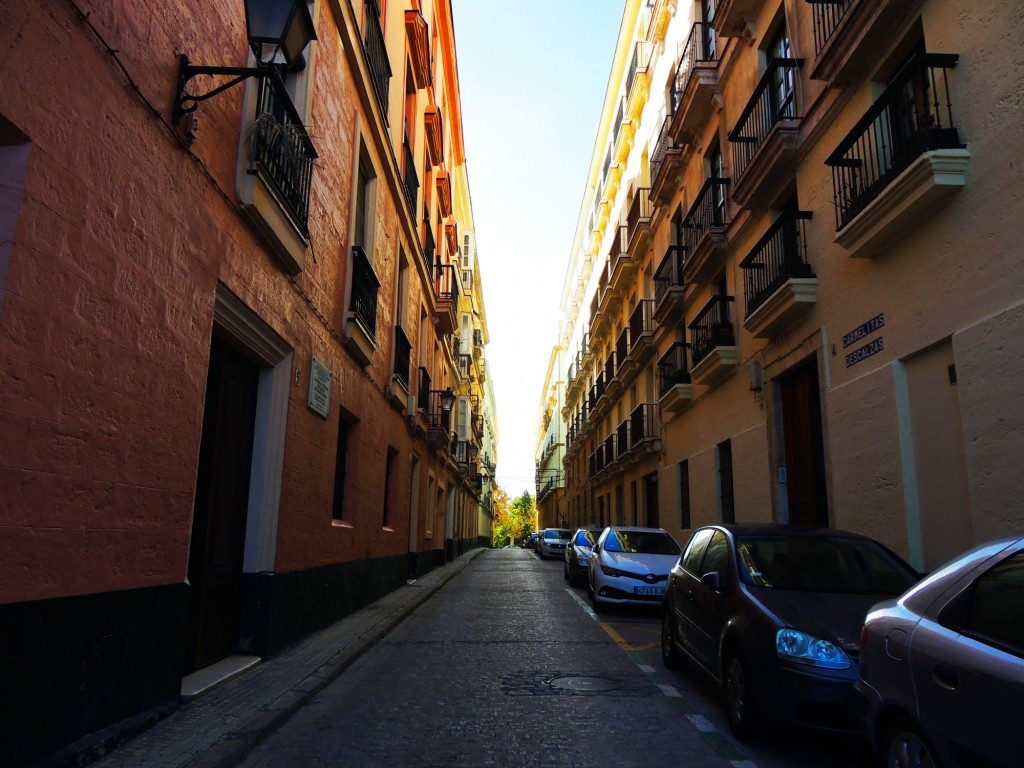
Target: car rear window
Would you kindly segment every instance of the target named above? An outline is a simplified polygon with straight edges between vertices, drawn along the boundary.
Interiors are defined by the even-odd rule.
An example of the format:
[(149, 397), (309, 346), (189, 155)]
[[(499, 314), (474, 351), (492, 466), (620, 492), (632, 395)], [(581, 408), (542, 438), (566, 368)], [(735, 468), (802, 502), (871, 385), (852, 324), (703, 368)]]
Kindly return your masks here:
[(746, 584), (777, 589), (848, 594), (897, 595), (916, 583), (917, 574), (897, 557), (875, 541), (846, 537), (823, 537), (771, 535), (747, 535), (736, 538), (740, 577)]

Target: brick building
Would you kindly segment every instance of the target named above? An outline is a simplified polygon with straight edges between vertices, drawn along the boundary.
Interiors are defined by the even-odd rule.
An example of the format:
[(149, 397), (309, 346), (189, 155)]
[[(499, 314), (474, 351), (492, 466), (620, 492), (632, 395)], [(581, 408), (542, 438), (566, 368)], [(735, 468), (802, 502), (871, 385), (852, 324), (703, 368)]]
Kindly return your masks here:
[[(1, 1), (0, 37), (8, 52), (0, 72), (0, 674), (0, 735), (6, 764), (23, 764), (60, 749), (75, 750), (175, 706), (185, 675), (239, 654), (267, 656), (469, 547), (491, 541), (479, 448), (488, 436), (487, 482), (494, 472), (493, 400), (484, 390), (486, 324), (465, 169), (451, 8), (447, 0), (300, 0), (296, 14), (308, 13), (316, 37), (296, 56), (249, 45), (242, 1), (118, 4), (94, 0)], [(174, 110), (183, 55), (197, 67), (253, 68), (263, 54), (261, 75)], [(232, 77), (201, 73), (184, 84), (188, 94), (202, 97)], [(471, 371), (460, 367), (460, 340), (469, 338)]]

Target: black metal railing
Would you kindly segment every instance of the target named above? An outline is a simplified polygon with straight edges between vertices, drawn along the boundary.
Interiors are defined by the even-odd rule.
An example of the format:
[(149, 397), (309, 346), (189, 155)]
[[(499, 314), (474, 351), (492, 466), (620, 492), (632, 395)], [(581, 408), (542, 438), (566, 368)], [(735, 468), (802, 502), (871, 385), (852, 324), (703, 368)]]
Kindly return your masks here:
[(375, 0), (367, 0), (365, 4), (365, 26), (363, 42), (372, 82), (386, 122), (388, 117), (388, 98), (389, 84), (392, 73), (389, 61), (384, 37), (380, 22), (380, 12)]
[(728, 304), (734, 300), (733, 296), (719, 294), (713, 296), (688, 327), (691, 332), (691, 364), (695, 366), (700, 362), (714, 349), (721, 346), (735, 346), (736, 340), (734, 329), (730, 316)]
[(606, 357), (604, 367), (604, 381), (609, 384), (613, 379), (615, 375), (617, 367), (617, 359), (615, 350), (611, 349)]
[(442, 398), (443, 390), (429, 390), (428, 395), (428, 404), (426, 409), (428, 418), (428, 423), (432, 429), (443, 431), (446, 435), (450, 432), (451, 426), (451, 408), (445, 409), (442, 404)]
[(670, 245), (667, 250), (654, 275), (654, 299), (656, 305), (661, 302), (672, 288), (682, 287), (684, 284), (683, 280), (685, 259), (685, 247), (678, 245)]
[[(629, 261), (627, 225), (621, 225), (616, 227), (613, 233), (611, 243), (608, 262), (610, 271), (614, 273)], [(603, 287), (607, 288), (607, 284)]]
[(613, 433), (608, 434), (603, 442), (603, 452), (604, 462), (606, 467), (614, 463), (618, 456), (617, 437), (617, 433)]
[(432, 228), (428, 219), (424, 218), (423, 222), (424, 232), (423, 255), (428, 274), (433, 266), (436, 249), (436, 244)]
[(765, 71), (732, 131), (727, 135), (732, 144), (733, 172), (737, 180), (742, 174), (775, 125), (784, 120), (800, 120), (796, 102), (796, 78), (804, 60), (788, 58), (773, 58), (769, 62)]
[(374, 338), (376, 331), (377, 298), (380, 283), (374, 272), (371, 264), (361, 246), (353, 246), (352, 283), (350, 308), (370, 336)]
[(697, 64), (714, 63), (718, 61), (718, 56), (713, 29), (701, 22), (695, 22), (693, 26), (687, 40), (673, 79), (673, 86), (671, 96), (671, 106), (673, 115), (678, 111), (687, 88), (694, 73)]
[(317, 153), (287, 92), (277, 77), (268, 77), (260, 80), (256, 118), (249, 143), (250, 172), (256, 172), (257, 167), (262, 169), (273, 188), (302, 232), (307, 233), (310, 188), (314, 161), (317, 157)]
[(416, 215), (418, 199), (419, 180), (415, 165), (415, 159), (410, 144), (408, 135), (406, 134), (403, 140), (404, 170), (404, 186), (406, 195), (414, 218)]
[(723, 229), (728, 224), (726, 211), (727, 191), (729, 179), (712, 177), (707, 179), (681, 224), (680, 229), (681, 238), (689, 253), (693, 253), (707, 234), (714, 229)]
[(650, 156), (650, 173), (652, 186), (656, 186), (660, 179), (668, 151), (674, 147), (671, 131), (672, 117), (670, 113), (663, 119), (656, 142)]
[(619, 106), (613, 126), (612, 136), (616, 142), (618, 139), (621, 128), (624, 121), (626, 106), (626, 101), (624, 97), (620, 99)]
[(654, 313), (655, 299), (640, 299), (635, 306), (630, 316), (629, 329), (633, 346), (637, 345), (642, 339), (650, 336), (654, 330)]
[(745, 303), (745, 316), (749, 317), (779, 288), (791, 278), (803, 278), (813, 276), (807, 260), (806, 221), (811, 219), (812, 213), (808, 211), (783, 210), (764, 235), (740, 264), (744, 277)]
[(429, 410), (429, 396), (431, 380), (427, 369), (421, 366), (418, 370), (417, 399), (417, 408), (426, 412)]
[(627, 326), (622, 329), (617, 340), (615, 348), (615, 358), (617, 362), (616, 372), (621, 367), (628, 357), (630, 349), (630, 328)]
[(435, 294), (439, 302), (450, 302), (453, 306), (457, 305), (459, 290), (455, 266), (442, 264), (438, 260), (435, 266)]
[(603, 185), (608, 176), (612, 161), (612, 148), (610, 144), (602, 167), (601, 185)]
[(674, 342), (657, 363), (659, 386), (659, 395), (662, 396), (675, 385), (691, 383), (689, 368), (688, 355), (689, 344), (685, 342)]
[(629, 445), (632, 447), (643, 441), (657, 438), (659, 430), (658, 423), (658, 406), (654, 403), (641, 403), (630, 413), (630, 440)]
[(953, 117), (948, 72), (957, 64), (958, 54), (918, 53), (908, 61), (825, 162), (832, 170), (837, 229), (842, 229), (906, 168), (925, 151), (963, 147)]
[(858, 0), (807, 0), (812, 6), (813, 26), (816, 54), (820, 54), (849, 9)]
[(621, 457), (627, 453), (632, 446), (631, 437), (631, 422), (628, 418), (619, 423), (616, 429), (617, 457)]
[(411, 344), (407, 336), (401, 326), (395, 326), (395, 344), (393, 372), (402, 384), (408, 389), (409, 383), (409, 376), (411, 361)]
[(646, 187), (641, 187), (636, 189), (635, 193), (627, 213), (627, 221), (628, 243), (632, 244), (637, 233), (638, 229), (641, 224), (648, 225), (651, 217), (650, 189)]
[(627, 98), (631, 93), (637, 75), (641, 70), (645, 70), (647, 66), (646, 47), (644, 41), (638, 41), (635, 45), (626, 81), (625, 92)]
[(454, 444), (453, 455), (457, 464), (470, 465), (477, 463), (478, 451), (478, 447), (469, 440), (456, 440)]

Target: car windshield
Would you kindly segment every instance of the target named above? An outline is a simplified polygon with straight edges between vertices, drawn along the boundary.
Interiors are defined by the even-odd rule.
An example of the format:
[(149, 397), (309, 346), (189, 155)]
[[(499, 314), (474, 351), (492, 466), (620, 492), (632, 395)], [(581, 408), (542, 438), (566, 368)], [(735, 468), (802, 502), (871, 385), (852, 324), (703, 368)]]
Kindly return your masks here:
[(605, 550), (615, 552), (673, 555), (680, 555), (680, 547), (669, 534), (650, 531), (610, 531), (604, 545)]
[(777, 589), (848, 594), (895, 595), (904, 591), (917, 581), (917, 573), (875, 541), (845, 537), (825, 537), (766, 535), (737, 536), (737, 549), (740, 577), (748, 585)]

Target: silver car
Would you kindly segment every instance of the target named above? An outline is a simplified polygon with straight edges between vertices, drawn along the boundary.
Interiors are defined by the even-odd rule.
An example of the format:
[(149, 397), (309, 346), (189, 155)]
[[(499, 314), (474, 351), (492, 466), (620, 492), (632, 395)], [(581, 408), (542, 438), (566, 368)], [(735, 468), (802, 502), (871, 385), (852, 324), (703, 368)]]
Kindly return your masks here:
[(955, 768), (1017, 768), (1024, 765), (1024, 742), (1020, 730), (1020, 713), (1024, 707), (1024, 538), (1006, 538), (977, 546), (944, 566), (896, 599), (879, 603), (869, 612), (861, 637), (860, 679), (855, 685), (854, 708), (873, 747), (886, 768), (928, 767)]
[(567, 529), (553, 528), (547, 528), (540, 532), (537, 543), (537, 553), (543, 559), (547, 558), (564, 557), (565, 549), (569, 542), (572, 532)]

